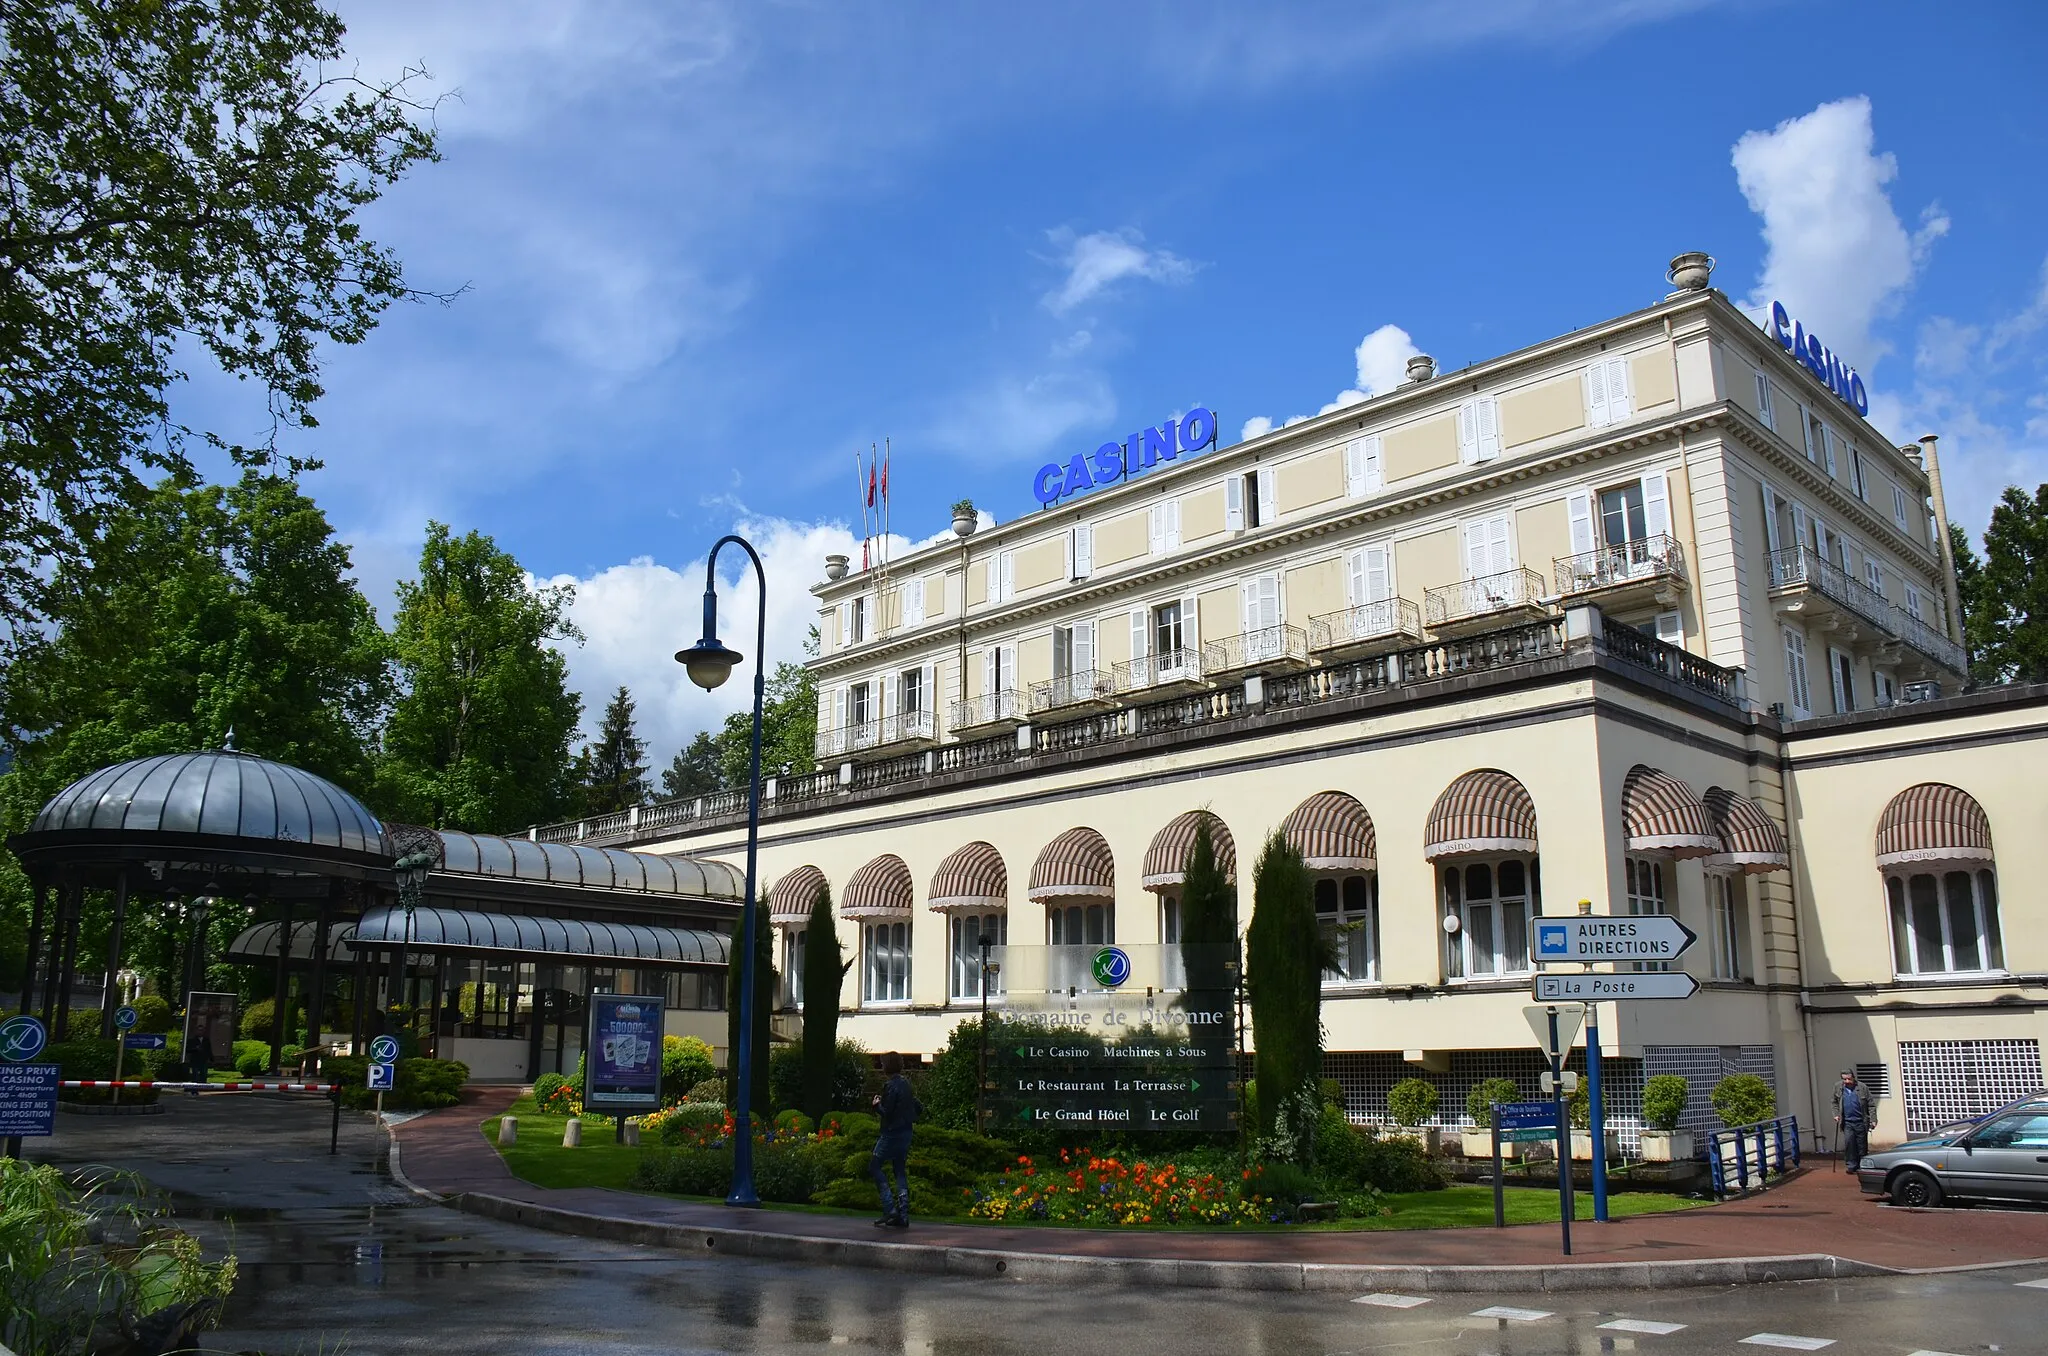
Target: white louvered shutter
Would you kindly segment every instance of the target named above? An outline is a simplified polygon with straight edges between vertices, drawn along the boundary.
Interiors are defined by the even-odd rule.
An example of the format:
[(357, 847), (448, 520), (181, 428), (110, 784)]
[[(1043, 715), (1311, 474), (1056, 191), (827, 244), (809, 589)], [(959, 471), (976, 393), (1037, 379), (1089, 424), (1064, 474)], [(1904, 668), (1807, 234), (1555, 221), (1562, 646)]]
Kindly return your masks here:
[(1568, 495), (1567, 507), (1570, 539), (1570, 551), (1576, 556), (1592, 552), (1595, 548), (1591, 492), (1582, 490)]
[(1366, 586), (1366, 550), (1361, 549), (1351, 552), (1347, 557), (1347, 607), (1357, 608), (1369, 601)]
[(1478, 461), (1476, 402), (1467, 400), (1458, 407), (1457, 430), (1460, 452), (1460, 458), (1463, 463), (1470, 464)]
[(1136, 608), (1129, 613), (1131, 652), (1131, 658), (1135, 663), (1148, 657), (1150, 652), (1150, 637), (1147, 611)]
[(1278, 513), (1276, 482), (1276, 472), (1274, 468), (1266, 467), (1256, 471), (1261, 526), (1269, 525), (1277, 519)]
[(1604, 427), (1609, 421), (1606, 373), (1606, 363), (1602, 360), (1595, 360), (1584, 371), (1584, 391), (1587, 410), (1587, 423), (1593, 427)]
[(835, 707), (835, 718), (833, 728), (844, 731), (848, 725), (849, 688), (842, 686), (834, 691)]
[(1781, 549), (1780, 538), (1776, 508), (1777, 497), (1773, 488), (1767, 481), (1762, 486), (1764, 509), (1764, 520), (1767, 549), (1774, 554)]
[(1086, 579), (1092, 576), (1093, 559), (1092, 524), (1084, 523), (1073, 528), (1072, 554), (1073, 578)]
[(1157, 502), (1148, 509), (1148, 539), (1149, 553), (1155, 557), (1166, 553), (1166, 520), (1165, 505)]
[(921, 626), (924, 622), (924, 579), (914, 578), (905, 583), (902, 602), (903, 624), (906, 629)]
[(1504, 572), (1512, 568), (1507, 517), (1502, 515), (1466, 525), (1465, 532), (1468, 577), (1477, 578)]
[(1646, 532), (1650, 537), (1667, 536), (1671, 533), (1671, 517), (1668, 499), (1668, 481), (1665, 473), (1652, 473), (1641, 478), (1641, 488), (1645, 511)]
[(1884, 596), (1882, 568), (1879, 562), (1866, 554), (1865, 559), (1866, 582), (1880, 597)]
[(1393, 597), (1392, 576), (1392, 550), (1390, 544), (1379, 544), (1366, 547), (1362, 553), (1364, 566), (1364, 603), (1379, 603), (1388, 601)]
[(992, 698), (997, 690), (998, 674), (998, 651), (994, 648), (982, 651), (982, 679), (981, 688), (984, 698)]
[(1497, 457), (1500, 451), (1500, 439), (1498, 423), (1498, 408), (1496, 400), (1489, 395), (1478, 399), (1476, 403), (1477, 447), (1476, 459), (1483, 462)]
[(1805, 454), (1809, 461), (1818, 461), (1818, 455), (1813, 439), (1814, 423), (1806, 406), (1799, 404), (1798, 409), (1802, 438), (1802, 446)]
[(1096, 623), (1092, 620), (1075, 623), (1071, 629), (1071, 653), (1073, 670), (1080, 673), (1091, 673), (1096, 667), (1095, 655)]
[(1766, 426), (1775, 430), (1775, 422), (1771, 386), (1767, 376), (1760, 372), (1754, 374), (1756, 386), (1756, 402), (1761, 420)]
[(936, 715), (939, 706), (936, 689), (937, 667), (935, 663), (928, 663), (923, 666), (920, 697), (922, 710), (933, 713), (931, 725), (932, 734), (936, 734), (938, 729)]
[(852, 620), (852, 600), (842, 602), (839, 606), (839, 646), (844, 649), (853, 643)]
[(885, 718), (901, 714), (901, 682), (898, 674), (892, 672), (883, 674), (880, 685), (880, 709), (877, 714)]
[(1200, 650), (1199, 619), (1196, 596), (1190, 594), (1182, 597), (1180, 601), (1182, 646), (1184, 650), (1198, 654)]
[(1367, 438), (1349, 440), (1345, 449), (1346, 492), (1352, 498), (1361, 497), (1371, 492), (1368, 481), (1368, 444), (1377, 440)]
[(1004, 644), (999, 648), (998, 682), (1010, 689), (1015, 689), (1018, 684), (1017, 657), (1015, 644)]
[(1824, 455), (1823, 460), (1825, 470), (1831, 478), (1837, 475), (1837, 450), (1841, 440), (1831, 429), (1824, 425), (1821, 429), (1821, 441)]
[(1167, 551), (1177, 551), (1181, 544), (1181, 522), (1180, 503), (1178, 499), (1167, 501), (1165, 505), (1165, 546)]
[(1233, 474), (1224, 481), (1226, 530), (1233, 532), (1241, 531), (1244, 527), (1243, 478)]
[(1809, 546), (1809, 536), (1808, 519), (1804, 507), (1795, 501), (1792, 506), (1794, 534), (1794, 546), (1805, 548)]
[(1487, 549), (1488, 531), (1486, 522), (1467, 523), (1463, 528), (1465, 553), (1465, 574), (1467, 579), (1474, 579), (1490, 572), (1486, 566), (1489, 558)]
[(1607, 422), (1611, 424), (1623, 422), (1632, 417), (1632, 400), (1630, 391), (1627, 359), (1615, 357), (1604, 360), (1607, 409)]
[(1014, 551), (1006, 550), (999, 554), (999, 571), (1002, 601), (1009, 602), (1015, 595), (1014, 571)]

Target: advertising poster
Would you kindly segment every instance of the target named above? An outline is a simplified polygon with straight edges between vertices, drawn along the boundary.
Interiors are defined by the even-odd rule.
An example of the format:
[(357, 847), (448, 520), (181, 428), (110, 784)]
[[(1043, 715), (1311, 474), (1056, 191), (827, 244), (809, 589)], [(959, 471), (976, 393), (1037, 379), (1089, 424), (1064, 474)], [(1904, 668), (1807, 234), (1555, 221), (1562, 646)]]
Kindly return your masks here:
[(589, 997), (590, 1030), (587, 1048), (584, 1106), (589, 1110), (630, 1114), (659, 1110), (664, 998), (660, 996), (642, 996), (595, 993)]
[(236, 1038), (236, 994), (194, 991), (188, 994), (182, 1050), (182, 1060), (193, 1069), (234, 1069), (234, 1042)]

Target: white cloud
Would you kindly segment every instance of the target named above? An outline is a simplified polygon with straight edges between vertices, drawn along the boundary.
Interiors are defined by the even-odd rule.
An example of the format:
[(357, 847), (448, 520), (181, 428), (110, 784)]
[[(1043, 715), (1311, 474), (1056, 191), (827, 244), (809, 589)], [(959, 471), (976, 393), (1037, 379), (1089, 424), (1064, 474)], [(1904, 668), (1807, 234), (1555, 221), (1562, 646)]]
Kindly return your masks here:
[(1273, 420), (1265, 416), (1255, 416), (1245, 421), (1240, 431), (1240, 441), (1247, 441), (1264, 435), (1273, 428)]
[[(1391, 391), (1406, 381), (1406, 361), (1421, 352), (1405, 329), (1390, 323), (1381, 326), (1366, 335), (1354, 350), (1356, 385), (1340, 392), (1317, 411), (1317, 415), (1326, 415)], [(1271, 430), (1274, 425), (1270, 417), (1258, 416), (1246, 421), (1241, 432), (1241, 441)], [(1304, 422), (1311, 416), (1295, 415), (1285, 420), (1282, 428)]]
[(1747, 306), (1759, 314), (1776, 299), (1847, 361), (1867, 374), (1890, 349), (1873, 327), (1895, 312), (1933, 242), (1948, 232), (1950, 220), (1934, 206), (1924, 210), (1919, 230), (1910, 236), (1895, 211), (1886, 188), (1898, 174), (1895, 156), (1876, 151), (1870, 99), (1858, 96), (1823, 105), (1768, 132), (1748, 132), (1733, 146), (1732, 161), (1744, 197), (1761, 218), (1767, 256)]
[(1192, 278), (1198, 266), (1168, 251), (1148, 249), (1143, 245), (1143, 235), (1135, 229), (1094, 232), (1078, 236), (1066, 227), (1047, 232), (1049, 239), (1064, 251), (1059, 261), (1067, 273), (1061, 285), (1043, 296), (1042, 303), (1056, 314), (1064, 314), (1125, 278), (1136, 277), (1168, 285), (1179, 285)]
[(1001, 377), (954, 399), (939, 411), (923, 434), (935, 448), (986, 466), (1024, 461), (1044, 455), (1079, 430), (1104, 427), (1115, 417), (1117, 404), (1107, 379), (1095, 371), (1052, 371), (1021, 378)]

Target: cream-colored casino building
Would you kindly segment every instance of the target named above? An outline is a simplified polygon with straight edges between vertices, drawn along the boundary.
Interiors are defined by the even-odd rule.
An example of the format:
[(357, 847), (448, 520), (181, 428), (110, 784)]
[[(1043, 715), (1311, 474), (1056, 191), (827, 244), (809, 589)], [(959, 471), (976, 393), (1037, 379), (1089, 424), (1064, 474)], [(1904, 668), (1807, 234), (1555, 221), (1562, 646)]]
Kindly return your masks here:
[[(1690, 1000), (1602, 1004), (1609, 1107), (1632, 1145), (1643, 1079), (1669, 1071), (1693, 1080), (1692, 1124), (1713, 1124), (1705, 1092), (1726, 1071), (1763, 1074), (1788, 1112), (1833, 1145), (1830, 1087), (1850, 1068), (1876, 1088), (1884, 1140), (2041, 1088), (2048, 945), (2039, 883), (2048, 877), (2048, 686), (1966, 691), (1933, 441), (1898, 447), (1855, 411), (1862, 389), (1782, 313), (1761, 327), (1708, 284), (1705, 256), (1683, 256), (1656, 305), (1451, 373), (1416, 358), (1398, 390), (1218, 450), (1187, 452), (1007, 523), (819, 584), (819, 770), (771, 784), (761, 826), (761, 873), (791, 971), (818, 881), (831, 885), (852, 970), (842, 1030), (873, 1049), (931, 1053), (981, 1004), (980, 937), (1035, 947), (1174, 942), (1184, 849), (1203, 815), (1244, 872), (1275, 829), (1300, 846), (1318, 876), (1317, 907), (1343, 957), (1324, 985), (1327, 1064), (1356, 1119), (1382, 1119), (1389, 1086), (1412, 1073), (1435, 1079), (1451, 1126), (1473, 1079), (1506, 1074), (1533, 1093), (1540, 1064), (1527, 1030), (1535, 915), (1675, 913), (1700, 939), (1677, 964), (1701, 984)], [(744, 860), (745, 804), (729, 793), (534, 832)]]

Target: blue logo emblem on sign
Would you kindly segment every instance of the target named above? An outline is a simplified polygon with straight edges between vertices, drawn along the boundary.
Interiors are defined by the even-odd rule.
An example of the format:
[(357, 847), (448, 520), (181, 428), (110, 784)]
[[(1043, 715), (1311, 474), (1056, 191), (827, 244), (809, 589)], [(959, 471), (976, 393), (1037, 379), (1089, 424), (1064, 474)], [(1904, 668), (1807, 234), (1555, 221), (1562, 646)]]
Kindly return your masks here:
[(395, 1037), (384, 1035), (374, 1038), (370, 1044), (370, 1054), (372, 1062), (378, 1065), (391, 1065), (399, 1058), (399, 1044)]
[(1538, 924), (1538, 957), (1568, 957), (1570, 952), (1569, 929), (1565, 924)]
[(124, 1005), (116, 1009), (115, 1018), (115, 1024), (118, 1030), (125, 1031), (130, 1030), (137, 1024), (139, 1017), (135, 1007)]
[(1121, 947), (1109, 946), (1098, 951), (1092, 961), (1092, 973), (1097, 983), (1106, 988), (1118, 988), (1130, 978), (1132, 966), (1128, 955)]
[(47, 1032), (40, 1020), (30, 1015), (17, 1015), (0, 1022), (0, 1059), (18, 1063), (31, 1061), (41, 1054), (47, 1043)]

